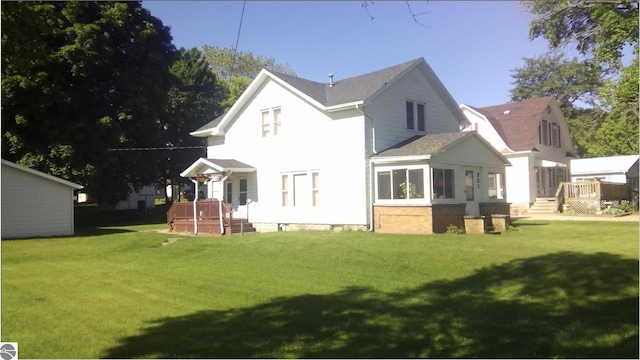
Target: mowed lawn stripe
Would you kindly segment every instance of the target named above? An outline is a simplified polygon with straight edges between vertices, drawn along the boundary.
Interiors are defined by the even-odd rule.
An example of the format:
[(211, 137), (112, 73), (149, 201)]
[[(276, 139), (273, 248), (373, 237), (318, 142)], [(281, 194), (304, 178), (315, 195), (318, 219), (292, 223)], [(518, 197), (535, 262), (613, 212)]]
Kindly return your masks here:
[[(102, 229), (98, 235), (61, 239), (2, 241), (2, 339), (19, 342), (22, 358), (173, 357), (537, 357), (637, 356), (638, 243), (637, 224), (629, 223), (517, 221), (515, 230), (503, 235), (389, 235), (361, 232), (301, 232), (235, 235), (230, 237), (198, 237), (131, 231), (124, 227)], [(182, 237), (176, 244), (161, 246), (167, 237)]]

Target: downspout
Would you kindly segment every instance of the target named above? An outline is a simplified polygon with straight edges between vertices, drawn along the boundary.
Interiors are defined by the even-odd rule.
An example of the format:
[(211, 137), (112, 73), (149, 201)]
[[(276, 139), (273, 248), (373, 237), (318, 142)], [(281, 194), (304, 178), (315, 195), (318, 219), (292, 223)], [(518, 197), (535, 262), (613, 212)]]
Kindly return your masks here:
[[(373, 167), (371, 160), (367, 158), (367, 165), (369, 168), (370, 181), (369, 185), (369, 220), (369, 226), (368, 231), (372, 232), (374, 230), (373, 217), (374, 181), (375, 181)], [(366, 120), (368, 117), (371, 121), (371, 139), (372, 153), (373, 155), (377, 154), (375, 143), (375, 128), (373, 124), (373, 118), (367, 116), (363, 109), (359, 109), (359, 104), (355, 104), (355, 109), (361, 112)]]

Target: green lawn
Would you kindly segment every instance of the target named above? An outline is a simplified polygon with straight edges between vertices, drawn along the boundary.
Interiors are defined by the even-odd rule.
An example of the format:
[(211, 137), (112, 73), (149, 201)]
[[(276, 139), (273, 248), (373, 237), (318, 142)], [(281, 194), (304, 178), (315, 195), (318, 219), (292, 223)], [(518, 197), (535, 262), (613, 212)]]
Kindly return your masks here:
[(172, 235), (149, 231), (159, 225), (142, 225), (138, 225), (102, 227), (73, 238), (2, 241), (2, 341), (18, 341), (21, 358), (170, 358), (257, 357), (266, 358), (331, 357), (523, 357), (638, 357), (638, 223), (518, 221), (514, 230), (502, 235), (459, 235), (405, 236), (357, 232), (300, 232), (235, 235), (230, 237), (184, 237), (174, 245), (160, 245)]

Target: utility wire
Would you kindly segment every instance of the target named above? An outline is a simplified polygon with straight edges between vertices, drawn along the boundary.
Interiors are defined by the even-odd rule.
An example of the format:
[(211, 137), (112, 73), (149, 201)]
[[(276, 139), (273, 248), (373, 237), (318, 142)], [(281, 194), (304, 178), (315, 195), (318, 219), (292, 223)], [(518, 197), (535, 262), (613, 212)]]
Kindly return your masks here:
[(235, 60), (239, 42), (243, 20), (246, 3), (246, 0), (244, 0), (241, 15), (239, 26), (237, 34), (236, 41), (233, 51), (232, 62), (232, 73), (234, 72), (235, 64)]

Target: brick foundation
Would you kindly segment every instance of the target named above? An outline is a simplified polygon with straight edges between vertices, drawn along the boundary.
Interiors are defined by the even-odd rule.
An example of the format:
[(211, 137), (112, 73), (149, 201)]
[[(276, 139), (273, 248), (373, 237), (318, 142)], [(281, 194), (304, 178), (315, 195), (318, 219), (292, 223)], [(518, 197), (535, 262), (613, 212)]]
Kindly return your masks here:
[(376, 205), (373, 210), (374, 220), (374, 229), (376, 232), (389, 233), (412, 234), (422, 234), (445, 233), (450, 225), (461, 227), (461, 220), (465, 212), (465, 204), (437, 204), (429, 206), (388, 206)]
[(464, 226), (466, 234), (485, 234), (485, 216), (464, 216)]

